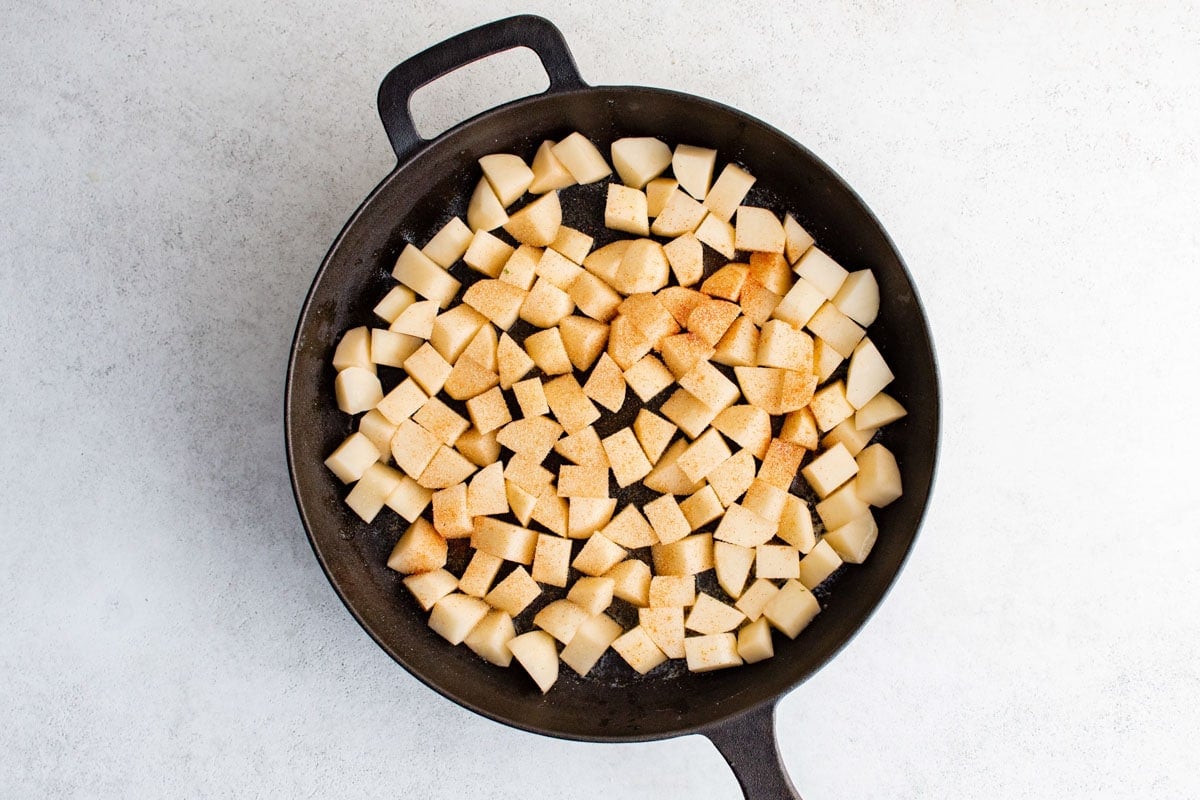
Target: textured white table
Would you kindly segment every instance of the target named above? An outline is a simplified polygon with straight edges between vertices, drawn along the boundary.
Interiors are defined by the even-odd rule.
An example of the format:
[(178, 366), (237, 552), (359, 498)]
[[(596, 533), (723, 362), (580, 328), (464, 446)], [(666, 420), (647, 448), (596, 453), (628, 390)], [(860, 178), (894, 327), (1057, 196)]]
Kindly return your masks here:
[[(805, 797), (1180, 798), (1200, 796), (1195, 744), (1200, 735), (1200, 492), (1194, 490), (1200, 240), (1200, 12), (1190, 4), (959, 4), (821, 3), (786, 13), (780, 4), (618, 4), (599, 14), (592, 3), (391, 3), (6, 3), (0, 27), (0, 375), (0, 753), (0, 796), (13, 797), (179, 796), (736, 798), (737, 785), (713, 749), (698, 737), (633, 747), (569, 744), (504, 729), (440, 699), (391, 662), (347, 615), (319, 571), (296, 517), (284, 466), (281, 423), (284, 366), (296, 312), (330, 240), (392, 161), (373, 106), (378, 80), (401, 58), (476, 23), (523, 10), (540, 11), (561, 25), (589, 82), (657, 85), (711, 97), (768, 120), (817, 151), (868, 200), (906, 255), (931, 317), (944, 381), (945, 431), (939, 482), (921, 540), (895, 591), (850, 648), (780, 705), (781, 748)], [(527, 59), (515, 77), (452, 81), (422, 107), (432, 131), (538, 82)]]

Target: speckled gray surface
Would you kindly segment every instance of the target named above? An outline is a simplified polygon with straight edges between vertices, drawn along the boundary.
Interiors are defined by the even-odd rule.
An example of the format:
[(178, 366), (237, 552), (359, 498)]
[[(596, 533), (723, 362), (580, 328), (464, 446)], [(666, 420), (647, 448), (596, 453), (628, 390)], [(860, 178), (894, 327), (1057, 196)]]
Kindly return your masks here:
[[(1200, 247), (1200, 10), (1193, 4), (814, 3), (801, 9), (622, 3), (599, 16), (590, 3), (401, 3), (368, 5), (123, 2), (60, 5), (9, 0), (0, 27), (0, 333), (0, 417), (5, 434), (0, 474), (0, 795), (11, 797), (184, 796), (734, 798), (738, 787), (712, 747), (698, 738), (629, 747), (565, 743), (507, 730), (443, 701), (393, 664), (358, 628), (326, 584), (299, 526), (286, 477), (281, 426), (284, 369), (295, 315), (323, 253), (352, 209), (392, 165), (373, 105), (378, 79), (403, 56), (481, 21), (528, 9), (561, 25), (588, 81), (657, 85), (709, 96), (764, 118), (813, 148), (865, 196), (905, 253), (928, 307), (943, 369), (946, 431), (939, 484), (922, 540), (890, 600), (839, 659), (780, 705), (781, 748), (806, 798), (1197, 796), (1200, 676), (1200, 505), (1192, 485), (1200, 425), (1194, 412)], [(519, 58), (518, 80), (496, 74), (439, 87), (421, 108), (429, 131), (541, 79)]]

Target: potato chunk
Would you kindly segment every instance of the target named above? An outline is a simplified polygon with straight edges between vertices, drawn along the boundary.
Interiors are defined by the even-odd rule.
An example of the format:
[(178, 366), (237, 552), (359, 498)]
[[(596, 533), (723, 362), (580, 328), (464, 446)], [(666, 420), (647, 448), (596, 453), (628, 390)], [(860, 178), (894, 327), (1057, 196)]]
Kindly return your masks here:
[(477, 598), (462, 594), (454, 593), (443, 597), (434, 604), (428, 623), (432, 629), (452, 644), (456, 645), (462, 643), (471, 630), (485, 617), (490, 609), (485, 602)]
[(886, 506), (901, 496), (902, 492), (901, 476), (895, 456), (881, 444), (874, 444), (863, 450), (856, 459), (858, 470), (855, 486), (855, 491), (859, 498), (873, 506), (880, 507)]
[(560, 653), (560, 659), (581, 676), (585, 676), (599, 660), (615, 640), (622, 634), (623, 630), (619, 624), (605, 614), (601, 613), (590, 618), (583, 623), (569, 642)]
[(737, 636), (732, 633), (718, 633), (716, 634), (685, 638), (684, 643), (688, 669), (693, 672), (704, 672), (737, 666), (743, 663), (737, 651)]
[(387, 564), (393, 570), (406, 574), (425, 572), (445, 567), (448, 549), (446, 541), (426, 519), (418, 517), (398, 540), (388, 559)]
[(667, 657), (655, 643), (649, 633), (639, 625), (625, 633), (614, 641), (611, 646), (632, 668), (643, 676), (667, 660)]
[(509, 650), (535, 682), (543, 693), (547, 692), (557, 680), (559, 659), (553, 637), (543, 631), (535, 630), (512, 638), (507, 644)]
[(609, 229), (631, 233), (638, 236), (648, 236), (650, 232), (646, 196), (642, 191), (611, 182), (608, 186), (606, 205), (604, 215), (604, 224)]
[(613, 164), (622, 182), (629, 187), (640, 189), (663, 172), (671, 164), (672, 156), (671, 149), (660, 140), (652, 137), (626, 137), (612, 142), (611, 151)]
[(545, 247), (551, 244), (555, 239), (562, 221), (562, 211), (557, 192), (551, 191), (528, 204), (512, 215), (504, 224), (504, 230), (520, 243), (538, 247)]
[(578, 132), (574, 132), (550, 148), (553, 154), (570, 173), (579, 184), (586, 184), (598, 181), (610, 175), (612, 171), (597, 148), (588, 139)]

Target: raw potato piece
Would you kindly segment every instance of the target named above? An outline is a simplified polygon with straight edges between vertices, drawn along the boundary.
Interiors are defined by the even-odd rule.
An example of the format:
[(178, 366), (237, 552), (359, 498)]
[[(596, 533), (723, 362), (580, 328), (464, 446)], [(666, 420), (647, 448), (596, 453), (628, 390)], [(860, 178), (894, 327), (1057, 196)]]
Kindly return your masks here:
[(497, 386), (465, 402), (472, 423), (476, 429), (485, 434), (501, 427), (513, 421), (501, 389)]
[(793, 284), (793, 274), (789, 264), (782, 254), (776, 253), (752, 252), (749, 259), (749, 279), (756, 281), (777, 296), (777, 301), (787, 294)]
[(756, 553), (753, 549), (722, 541), (714, 542), (714, 552), (715, 570), (719, 585), (730, 597), (737, 599), (742, 595), (750, 570), (754, 563)]
[(359, 367), (372, 373), (376, 372), (371, 356), (371, 342), (370, 329), (365, 326), (361, 326), (346, 331), (339, 342), (334, 354), (332, 363), (335, 369), (340, 372), (350, 367)]
[(709, 192), (717, 154), (716, 150), (681, 144), (676, 146), (671, 162), (672, 170), (681, 187), (696, 199), (702, 201)]
[(849, 273), (827, 254), (815, 246), (808, 249), (806, 253), (800, 258), (795, 267), (796, 272), (813, 286), (828, 300), (834, 299), (847, 277)]
[(436, 454), (440, 443), (436, 437), (412, 420), (405, 420), (401, 422), (391, 440), (391, 452), (397, 466), (412, 478), (418, 478)]
[(547, 375), (563, 375), (573, 372), (573, 367), (564, 344), (561, 332), (556, 326), (530, 335), (525, 339), (525, 348), (535, 365)]
[(833, 304), (844, 314), (865, 328), (874, 322), (878, 313), (880, 301), (878, 284), (871, 269), (863, 269), (849, 274), (832, 300)]
[(675, 238), (664, 246), (664, 252), (677, 281), (683, 287), (691, 286), (700, 281), (703, 275), (703, 250), (702, 243), (690, 232)]
[(740, 206), (737, 210), (737, 217), (735, 231), (735, 246), (737, 250), (783, 253), (785, 249), (785, 233), (782, 225), (774, 213), (766, 209), (749, 206)]
[(654, 545), (658, 542), (657, 537), (653, 529), (636, 506), (631, 504), (626, 506), (601, 532), (609, 539), (622, 547), (632, 549)]
[(674, 189), (668, 196), (663, 207), (650, 228), (650, 232), (657, 236), (668, 237), (681, 237), (693, 234), (705, 218), (707, 213), (706, 209), (697, 201), (678, 189)]
[(460, 282), (452, 277), (441, 267), (411, 244), (407, 244), (398, 258), (392, 273), (394, 278), (420, 295), (428, 299), (437, 301), (440, 307), (445, 308), (457, 294), (461, 286)]
[(646, 355), (630, 366), (623, 374), (624, 381), (643, 402), (648, 402), (668, 387), (673, 381), (671, 373), (658, 359), (651, 355)]
[(555, 251), (578, 265), (581, 265), (591, 249), (594, 241), (593, 237), (587, 235), (576, 229), (563, 225), (559, 229), (557, 236), (550, 246)]
[(424, 300), (415, 302), (402, 311), (390, 326), (389, 331), (424, 339), (428, 339), (432, 333), (434, 321), (438, 311), (438, 303), (433, 300)]
[(877, 538), (878, 528), (872, 514), (869, 512), (835, 529), (826, 532), (823, 541), (829, 544), (845, 563), (862, 564), (869, 554)]
[(562, 221), (562, 211), (557, 192), (551, 192), (533, 201), (511, 216), (504, 225), (504, 230), (520, 243), (538, 247), (546, 247), (554, 241)]
[(471, 243), (463, 256), (463, 261), (474, 270), (490, 278), (498, 278), (514, 253), (514, 248), (486, 230), (479, 230), (474, 233)]
[(649, 633), (639, 625), (628, 631), (614, 641), (611, 646), (632, 668), (643, 676), (667, 660), (667, 657), (655, 643)]
[(894, 375), (874, 344), (868, 338), (864, 338), (855, 348), (850, 358), (846, 381), (846, 399), (856, 410), (863, 407), (894, 379)]
[(470, 427), (470, 423), (455, 412), (437, 397), (432, 397), (413, 415), (412, 420), (435, 436), (442, 443), (449, 447), (453, 447), (458, 438)]
[(529, 418), (546, 415), (550, 412), (542, 387), (542, 381), (536, 377), (513, 384), (512, 389), (515, 397), (521, 409), (524, 418)]
[(707, 360), (696, 364), (687, 374), (680, 377), (678, 382), (681, 387), (711, 410), (717, 412), (724, 410), (737, 401), (741, 395), (737, 386)]
[(481, 550), (476, 550), (458, 582), (458, 590), (469, 595), (482, 598), (487, 594), (503, 563), (502, 559)]
[(737, 636), (732, 633), (719, 633), (705, 636), (689, 637), (684, 641), (688, 669), (693, 672), (706, 672), (740, 665), (743, 663), (737, 649)]
[(792, 443), (779, 439), (774, 439), (769, 446), (758, 476), (762, 480), (785, 491), (789, 489), (796, 476), (805, 453), (804, 449)]
[(445, 566), (448, 550), (446, 541), (426, 519), (418, 518), (397, 541), (387, 561), (388, 567), (398, 572), (408, 574), (428, 572)]
[(642, 508), (660, 543), (667, 544), (677, 541), (687, 536), (693, 530), (678, 503), (672, 495), (664, 495), (648, 503)]
[(770, 415), (762, 409), (751, 405), (735, 405), (721, 411), (713, 421), (712, 426), (726, 436), (761, 460), (765, 457), (771, 438), (771, 422)]
[(386, 464), (391, 460), (390, 443), (398, 425), (391, 422), (380, 412), (378, 407), (366, 412), (359, 421), (358, 432), (363, 434), (376, 448), (380, 455), (379, 460)]
[(715, 347), (740, 313), (739, 307), (731, 302), (717, 299), (705, 299), (698, 304), (688, 316), (687, 329), (696, 334), (708, 345)]
[(695, 440), (678, 460), (679, 467), (690, 480), (698, 483), (730, 457), (732, 453), (722, 437), (716, 430), (710, 429)]
[(713, 535), (716, 539), (733, 543), (745, 547), (755, 547), (768, 541), (775, 535), (778, 525), (735, 503), (729, 507)]
[(643, 408), (639, 412), (633, 424), (633, 430), (648, 460), (653, 464), (657, 463), (677, 430), (677, 426), (663, 419), (647, 409)]
[(722, 633), (733, 630), (745, 620), (744, 614), (732, 607), (725, 604), (705, 593), (701, 592), (697, 595), (695, 603), (685, 622), (685, 628), (706, 635)]
[(815, 588), (841, 566), (842, 561), (830, 544), (823, 539), (800, 561), (798, 581), (810, 590)]
[(469, 201), (467, 215), (468, 226), (474, 231), (482, 230), (491, 231), (507, 222), (508, 218), (505, 208), (491, 187), (486, 178), (481, 178), (474, 191)]
[(520, 523), (527, 526), (532, 518), (533, 511), (539, 499), (538, 495), (528, 491), (516, 483), (506, 479), (506, 498), (513, 513)]
[(795, 639), (802, 629), (807, 626), (820, 610), (820, 606), (813, 594), (799, 581), (789, 580), (770, 600), (763, 609), (763, 617), (767, 619), (771, 626), (779, 630), (791, 639)]
[(654, 545), (651, 552), (655, 573), (662, 576), (675, 576), (695, 575), (714, 567), (713, 551), (713, 534), (694, 534), (669, 544)]
[(737, 367), (749, 367), (754, 365), (760, 336), (759, 330), (751, 319), (744, 316), (736, 318), (718, 342), (712, 360), (716, 363)]
[(567, 587), (569, 576), (571, 549), (571, 543), (569, 539), (539, 533), (532, 569), (532, 577), (537, 582), (562, 588)]
[(507, 645), (516, 635), (511, 616), (501, 610), (492, 610), (468, 634), (464, 642), (471, 650), (485, 660), (497, 666), (506, 667), (511, 663), (512, 654)]
[(404, 474), (399, 483), (385, 499), (384, 504), (409, 522), (415, 521), (432, 501), (432, 491), (420, 486), (410, 477)]
[(534, 179), (534, 174), (520, 157), (512, 154), (499, 153), (483, 156), (478, 161), (485, 177), (502, 205), (506, 207), (512, 204), (524, 194)]
[(796, 220), (790, 213), (785, 215), (784, 225), (786, 240), (785, 254), (789, 264), (795, 264), (800, 258), (814, 243), (814, 239)]
[(454, 575), (443, 569), (439, 569), (428, 572), (414, 574), (405, 577), (402, 582), (413, 595), (423, 610), (429, 611), (437, 601), (453, 592), (457, 588), (458, 581)]
[(633, 431), (629, 428), (624, 428), (601, 440), (618, 485), (623, 488), (645, 477), (653, 468), (639, 444)]
[(588, 426), (557, 441), (554, 446), (554, 450), (565, 458), (581, 466), (588, 466), (609, 467), (608, 459), (598, 436), (593, 427)]
[(777, 536), (803, 553), (809, 553), (816, 542), (811, 512), (804, 500), (789, 493), (785, 499), (783, 512), (780, 518)]
[(807, 334), (780, 320), (769, 320), (762, 327), (756, 357), (757, 366), (783, 368), (801, 371), (812, 371), (813, 357), (813, 341)]
[(420, 338), (391, 331), (377, 328), (371, 330), (371, 359), (374, 364), (387, 366), (398, 367), (402, 366), (404, 360), (416, 350), (423, 343)]
[(628, 137), (614, 141), (611, 147), (611, 152), (613, 164), (622, 182), (629, 187), (640, 189), (663, 172), (671, 163), (673, 157), (670, 149), (664, 142), (652, 137)]
[(610, 175), (612, 171), (597, 148), (585, 137), (578, 132), (574, 132), (552, 147), (553, 154), (579, 184), (589, 184), (600, 180)]
[(735, 235), (735, 230), (733, 226), (709, 213), (695, 230), (696, 238), (728, 259), (732, 260), (736, 256)]
[(855, 410), (846, 398), (844, 381), (839, 381), (826, 386), (814, 394), (810, 406), (816, 422), (820, 430), (827, 431), (854, 414)]
[(558, 377), (544, 384), (543, 388), (552, 412), (568, 435), (572, 435), (587, 427), (600, 418), (600, 413), (585, 394), (572, 373)]
[(821, 447), (829, 448), (839, 443), (846, 447), (850, 454), (856, 457), (870, 442), (877, 430), (873, 429), (860, 430), (855, 427), (853, 417), (848, 417), (832, 429), (821, 441)]
[(724, 512), (724, 507), (710, 484), (704, 487), (680, 503), (680, 507), (692, 531), (696, 531), (701, 527), (719, 518)]
[(520, 318), (535, 326), (545, 329), (554, 327), (564, 318), (571, 314), (574, 309), (574, 304), (569, 295), (544, 278), (539, 277), (533, 288), (524, 298), (519, 309)]
[(755, 181), (754, 177), (744, 170), (734, 164), (727, 164), (705, 197), (704, 204), (710, 212), (728, 223)]
[(532, 564), (537, 540), (537, 532), (488, 517), (478, 517), (474, 519), (475, 527), (471, 539), (471, 547), (502, 559), (526, 565)]
[(352, 366), (339, 371), (335, 379), (335, 396), (339, 409), (348, 414), (356, 414), (373, 409), (384, 398), (380, 382), (376, 374), (361, 367)]
[(582, 677), (586, 675), (614, 641), (622, 634), (623, 630), (620, 625), (605, 614), (601, 613), (592, 617), (583, 623), (560, 654), (560, 659)]
[(656, 646), (669, 658), (684, 658), (684, 618), (683, 609), (678, 607), (660, 608), (649, 608), (641, 607), (639, 611), (639, 626), (644, 629)]
[(710, 409), (685, 390), (681, 388), (676, 390), (668, 400), (661, 406), (660, 411), (665, 417), (675, 424), (689, 437), (699, 437), (713, 420), (717, 414), (716, 410)]
[(788, 414), (781, 429), (779, 438), (798, 445), (807, 450), (816, 450), (818, 446), (818, 430), (815, 418), (812, 413), (811, 408), (805, 408)]
[(802, 470), (802, 475), (819, 497), (824, 498), (857, 474), (859, 468), (858, 464), (843, 445), (839, 443), (816, 458)]
[(648, 596), (651, 577), (650, 567), (644, 562), (636, 559), (628, 559), (616, 565), (606, 573), (605, 577), (610, 578), (614, 583), (614, 596), (640, 608), (644, 608), (648, 603)]
[(696, 593), (695, 576), (652, 576), (650, 584), (649, 604), (651, 608), (662, 607), (678, 607), (683, 608), (693, 605), (696, 599)]
[(756, 558), (755, 569), (756, 577), (764, 579), (798, 579), (800, 575), (799, 559), (799, 551), (793, 547), (776, 545), (760, 545), (756, 550)]
[(626, 391), (626, 384), (621, 370), (613, 360), (605, 353), (601, 353), (600, 358), (583, 388), (584, 393), (593, 400), (614, 413), (620, 410), (624, 403)]
[(533, 507), (532, 519), (559, 536), (566, 538), (568, 531), (568, 503), (566, 499), (558, 496), (553, 486), (546, 486), (542, 491)]
[(502, 330), (509, 328), (515, 323), (528, 292), (503, 280), (489, 280), (479, 280), (470, 286), (463, 295), (463, 302), (480, 313)]
[(650, 232), (649, 225), (646, 194), (637, 189), (610, 182), (608, 186), (606, 205), (604, 215), (604, 223), (607, 228), (640, 236), (648, 236)]
[(356, 432), (343, 441), (325, 461), (325, 465), (344, 483), (348, 484), (359, 480), (368, 467), (379, 460), (380, 452), (372, 442), (362, 433)]
[(567, 292), (576, 278), (586, 272), (579, 265), (552, 249), (546, 248), (542, 253), (535, 267), (535, 272), (539, 277), (543, 277), (562, 290)]
[(452, 366), (427, 342), (404, 362), (404, 369), (408, 374), (428, 396), (433, 397), (441, 391), (452, 370)]
[(881, 392), (878, 395), (857, 411), (854, 417), (854, 423), (856, 427), (864, 429), (873, 429), (878, 428), (904, 417), (907, 413), (903, 406), (893, 398), (885, 393)]
[(772, 311), (772, 318), (784, 321), (797, 328), (806, 326), (826, 301), (822, 293), (809, 282), (801, 278), (795, 282)]
[(608, 322), (614, 317), (621, 300), (620, 295), (603, 280), (589, 272), (579, 274), (571, 286), (568, 294), (580, 311), (589, 317), (600, 322)]
[(594, 467), (566, 464), (559, 468), (557, 491), (559, 496), (570, 498), (609, 499), (608, 469), (603, 467)]
[[(409, 305), (416, 301), (416, 295), (410, 288), (400, 285), (391, 288), (388, 293), (373, 309), (374, 313), (389, 324)], [(335, 353), (334, 367), (338, 370), (337, 357)], [(470, 232), (467, 228), (467, 237), (469, 242)]]
[(496, 433), (483, 434), (473, 427), (463, 434), (455, 444), (456, 449), (474, 464), (481, 467), (490, 465), (498, 459), (500, 454), (500, 447), (497, 441)]
[(524, 291), (530, 290), (535, 280), (537, 266), (543, 254), (543, 249), (521, 244), (513, 253), (503, 267), (497, 277), (501, 281)]
[(452, 217), (426, 245), (421, 251), (441, 267), (448, 269), (465, 254), (474, 236), (471, 230), (460, 217)]
[(858, 473), (855, 482), (855, 492), (859, 498), (875, 507), (885, 507), (902, 495), (901, 475), (894, 455), (881, 444), (874, 444), (862, 451), (857, 457)]
[(601, 533), (594, 533), (587, 541), (584, 547), (572, 562), (572, 566), (581, 573), (595, 577), (603, 575), (626, 557), (626, 551)]
[(566, 352), (575, 369), (585, 371), (590, 368), (603, 351), (609, 334), (609, 327), (599, 321), (576, 315), (571, 315), (562, 319), (558, 325)]
[(735, 604), (736, 608), (744, 613), (749, 621), (755, 621), (759, 619), (768, 603), (779, 593), (780, 589), (771, 581), (764, 579), (758, 579), (746, 589)]
[(529, 187), (528, 191), (535, 194), (542, 194), (549, 191), (566, 188), (576, 183), (575, 179), (553, 152), (554, 143), (550, 141), (543, 141), (536, 152), (531, 167), (533, 175), (533, 180)]
[(567, 595), (567, 599), (585, 609), (587, 613), (594, 616), (606, 610), (611, 604), (614, 592), (614, 580), (608, 577), (597, 577), (585, 576), (576, 580)]
[(839, 489), (833, 492), (826, 498), (816, 504), (816, 512), (828, 531), (839, 527), (868, 512), (870, 508), (868, 504), (859, 498), (855, 490), (855, 481), (849, 481)]
[(761, 618), (756, 621), (747, 624), (738, 631), (738, 654), (745, 663), (754, 663), (773, 657), (774, 653), (769, 624), (767, 620)]
[(669, 279), (670, 271), (669, 262), (661, 244), (651, 239), (638, 239), (633, 241), (625, 251), (610, 283), (612, 287), (622, 294), (628, 295), (643, 292), (654, 292), (666, 286)]
[(851, 319), (840, 312), (832, 303), (826, 302), (817, 311), (807, 323), (806, 327), (829, 345), (836, 353), (844, 358), (851, 355), (855, 347), (865, 334), (865, 330)]
[(678, 182), (672, 178), (661, 177), (648, 182), (644, 188), (647, 196), (649, 217), (656, 217), (660, 214), (671, 192), (678, 188)]
[(476, 466), (469, 461), (456, 451), (442, 444), (429, 464), (417, 479), (418, 484), (426, 488), (433, 489), (445, 488), (464, 481), (476, 470)]
[(561, 643), (566, 644), (572, 639), (582, 624), (590, 617), (586, 610), (566, 599), (552, 602), (540, 610), (533, 619), (533, 624), (552, 636)]
[(462, 594), (454, 593), (443, 597), (434, 604), (428, 623), (432, 629), (452, 644), (456, 645), (462, 643), (471, 630), (486, 616), (490, 609), (485, 602), (477, 598)]
[(457, 360), (442, 389), (454, 400), (466, 400), (479, 395), (498, 385), (499, 377), (495, 372), (483, 367), (470, 358), (463, 356)]
[(469, 537), (474, 528), (467, 507), (467, 486), (462, 483), (433, 493), (432, 499), (433, 509), (433, 525), (437, 532), (445, 539)]
[(467, 513), (469, 517), (499, 515), (509, 511), (503, 474), (503, 465), (498, 461), (484, 468), (473, 476), (467, 488)]
[(540, 595), (542, 590), (526, 570), (522, 566), (518, 566), (486, 595), (484, 599), (490, 606), (501, 610), (514, 617), (518, 615)]
[(523, 378), (534, 366), (534, 362), (522, 348), (510, 337), (506, 334), (502, 334), (499, 341), (497, 351), (497, 358), (501, 389), (509, 389), (517, 381)]
[(544, 695), (557, 681), (559, 658), (553, 637), (543, 631), (534, 630), (516, 637), (507, 643), (508, 649), (540, 688)]
[(702, 361), (707, 362), (712, 356), (715, 349), (693, 332), (686, 332), (665, 337), (659, 341), (663, 361), (674, 376), (678, 378), (686, 374)]

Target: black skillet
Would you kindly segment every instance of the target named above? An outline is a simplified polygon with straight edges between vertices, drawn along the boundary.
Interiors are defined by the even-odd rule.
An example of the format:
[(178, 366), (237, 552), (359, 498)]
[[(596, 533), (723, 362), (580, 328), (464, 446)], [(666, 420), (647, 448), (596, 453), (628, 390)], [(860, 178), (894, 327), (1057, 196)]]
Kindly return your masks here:
[[(940, 394), (928, 328), (913, 285), (898, 252), (869, 208), (832, 170), (801, 145), (757, 119), (706, 99), (645, 87), (589, 87), (581, 78), (560, 32), (542, 17), (517, 16), (474, 29), (434, 46), (394, 68), (379, 88), (379, 111), (399, 163), (351, 217), (326, 256), (300, 313), (288, 370), (285, 419), (289, 466), (299, 511), (317, 557), (347, 608), (380, 646), (418, 679), (453, 701), (501, 723), (545, 735), (596, 742), (646, 741), (696, 733), (709, 737), (729, 763), (748, 798), (798, 797), (779, 758), (774, 732), (774, 710), (779, 698), (827, 663), (863, 625), (890, 587), (912, 546), (932, 484), (938, 440)], [(898, 377), (888, 390), (910, 410), (907, 417), (884, 430), (884, 442), (896, 453), (904, 480), (904, 497), (876, 513), (881, 533), (866, 565), (842, 568), (818, 593), (824, 610), (794, 642), (776, 634), (776, 657), (750, 666), (699, 675), (669, 665), (640, 678), (610, 651), (586, 679), (564, 669), (557, 685), (544, 697), (518, 666), (507, 670), (485, 663), (465, 647), (451, 647), (428, 628), (423, 615), (384, 562), (404, 522), (386, 510), (372, 526), (362, 524), (342, 503), (346, 491), (321, 463), (353, 427), (333, 401), (331, 356), (339, 335), (349, 327), (374, 323), (371, 309), (392, 283), (389, 271), (405, 242), (423, 243), (453, 214), (460, 214), (479, 174), (476, 158), (492, 152), (514, 152), (528, 159), (543, 139), (558, 139), (575, 129), (584, 133), (606, 153), (612, 140), (626, 136), (655, 136), (665, 141), (717, 148), (721, 159), (746, 164), (759, 179), (749, 201), (793, 212), (827, 252), (850, 269), (873, 268), (881, 286), (882, 310), (870, 333)], [(548, 91), (484, 112), (427, 142), (417, 134), (407, 105), (415, 89), (478, 59), (522, 45), (536, 52), (549, 76)], [(566, 221), (578, 225), (597, 217), (603, 184), (563, 191)], [(385, 390), (399, 380), (398, 371), (380, 368)], [(461, 263), (450, 271), (466, 283), (474, 278)], [(604, 233), (594, 222), (588, 229), (601, 244)]]

